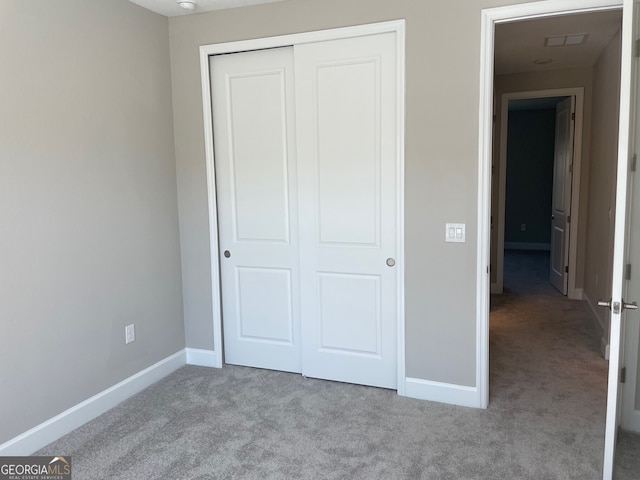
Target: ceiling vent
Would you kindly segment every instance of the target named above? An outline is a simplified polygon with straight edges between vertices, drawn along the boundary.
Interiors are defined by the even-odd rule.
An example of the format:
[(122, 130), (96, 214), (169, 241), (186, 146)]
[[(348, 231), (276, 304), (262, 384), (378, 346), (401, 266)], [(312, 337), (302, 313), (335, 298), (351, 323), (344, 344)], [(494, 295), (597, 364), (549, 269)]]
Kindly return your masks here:
[(588, 33), (582, 33), (580, 34), (572, 34), (553, 36), (545, 37), (545, 47), (569, 46), (573, 46), (580, 45), (584, 44), (588, 36)]

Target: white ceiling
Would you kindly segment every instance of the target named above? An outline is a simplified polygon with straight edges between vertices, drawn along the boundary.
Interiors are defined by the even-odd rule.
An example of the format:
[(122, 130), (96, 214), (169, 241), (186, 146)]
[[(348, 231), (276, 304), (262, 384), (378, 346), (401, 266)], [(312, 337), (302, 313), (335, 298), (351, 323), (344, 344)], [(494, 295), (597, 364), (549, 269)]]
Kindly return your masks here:
[[(579, 67), (592, 67), (604, 48), (621, 27), (621, 9), (607, 11), (554, 17), (500, 24), (496, 26), (495, 37), (495, 74), (504, 74)], [(584, 45), (554, 47), (545, 47), (545, 37), (569, 34), (589, 34)], [(537, 59), (552, 59), (551, 63), (540, 65), (533, 63)]]
[(196, 5), (195, 10), (188, 10), (184, 9), (178, 5), (178, 0), (129, 0), (129, 1), (154, 12), (169, 17), (225, 9), (240, 7), (244, 6), (261, 4), (278, 2), (284, 0), (192, 0)]

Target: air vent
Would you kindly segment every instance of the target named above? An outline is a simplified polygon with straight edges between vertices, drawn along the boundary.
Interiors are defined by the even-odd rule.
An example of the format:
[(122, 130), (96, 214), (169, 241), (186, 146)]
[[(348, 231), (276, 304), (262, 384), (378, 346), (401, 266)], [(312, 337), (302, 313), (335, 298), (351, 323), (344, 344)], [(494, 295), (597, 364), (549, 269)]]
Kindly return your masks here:
[(547, 47), (572, 46), (581, 45), (585, 43), (588, 36), (588, 33), (582, 33), (578, 34), (572, 34), (553, 36), (545, 37), (545, 41), (544, 45)]

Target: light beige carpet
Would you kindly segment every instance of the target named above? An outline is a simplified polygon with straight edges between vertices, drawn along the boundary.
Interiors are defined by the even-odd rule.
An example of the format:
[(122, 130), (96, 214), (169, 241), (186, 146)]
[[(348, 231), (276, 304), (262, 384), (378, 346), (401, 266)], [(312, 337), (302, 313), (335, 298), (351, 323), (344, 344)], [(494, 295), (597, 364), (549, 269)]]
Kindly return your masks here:
[(41, 450), (40, 454), (72, 455), (75, 479), (530, 479), (601, 479), (607, 364), (598, 353), (598, 337), (583, 304), (566, 300), (545, 283), (545, 257), (525, 255), (507, 259), (506, 294), (492, 299), (491, 328), (491, 401), (487, 411), (458, 407), (400, 397), (387, 390), (303, 378), (293, 374), (230, 366), (218, 370), (188, 365), (105, 414)]

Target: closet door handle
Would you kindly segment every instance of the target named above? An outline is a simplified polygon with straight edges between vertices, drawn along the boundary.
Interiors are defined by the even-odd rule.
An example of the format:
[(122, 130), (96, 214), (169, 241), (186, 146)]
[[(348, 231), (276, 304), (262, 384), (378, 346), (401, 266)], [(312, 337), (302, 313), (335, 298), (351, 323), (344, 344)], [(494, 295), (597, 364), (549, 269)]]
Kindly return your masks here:
[(231, 254), (229, 250), (225, 250), (223, 254), (225, 258), (230, 258)]

